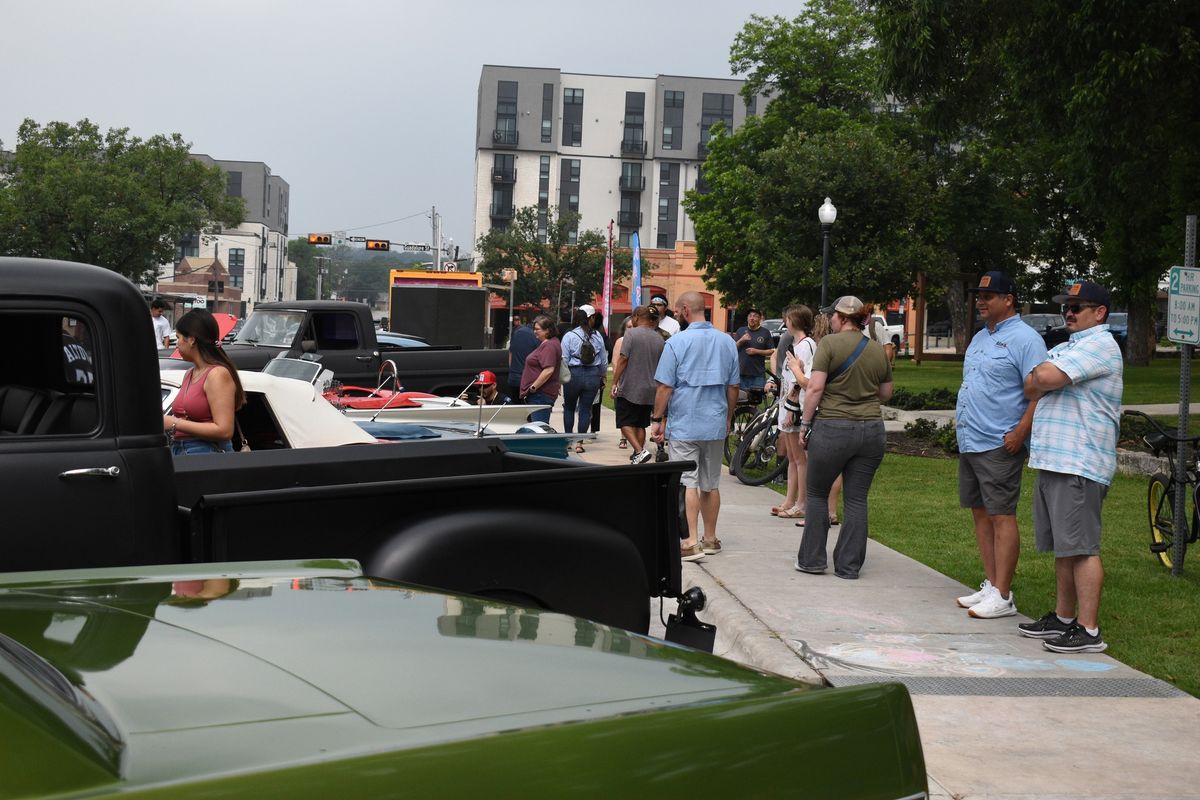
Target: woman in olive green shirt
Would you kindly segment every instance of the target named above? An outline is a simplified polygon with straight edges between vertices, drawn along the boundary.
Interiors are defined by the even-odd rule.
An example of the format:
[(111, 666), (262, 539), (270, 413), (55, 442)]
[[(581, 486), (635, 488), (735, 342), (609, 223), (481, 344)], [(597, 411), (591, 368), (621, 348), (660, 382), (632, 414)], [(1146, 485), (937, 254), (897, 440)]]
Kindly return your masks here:
[(827, 569), (826, 546), (829, 526), (827, 497), (839, 473), (843, 476), (844, 519), (834, 552), (834, 574), (845, 579), (857, 579), (864, 561), (868, 534), (867, 498), (874, 475), (884, 455), (885, 435), (880, 404), (892, 398), (892, 371), (883, 347), (863, 335), (872, 308), (853, 296), (843, 296), (821, 312), (831, 314), (831, 334), (822, 339), (815, 354), (801, 419), (801, 444), (808, 452), (806, 527), (794, 568), (802, 572), (821, 574)]

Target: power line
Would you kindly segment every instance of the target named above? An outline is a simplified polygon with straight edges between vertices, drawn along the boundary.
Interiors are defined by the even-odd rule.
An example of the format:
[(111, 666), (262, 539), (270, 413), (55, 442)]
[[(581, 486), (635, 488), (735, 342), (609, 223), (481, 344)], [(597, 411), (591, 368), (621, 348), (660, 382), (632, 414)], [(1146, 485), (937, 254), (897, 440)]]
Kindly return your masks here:
[(422, 211), (403, 217), (382, 222), (373, 224), (354, 227), (350, 227), (338, 230), (350, 231), (361, 230), (376, 227), (406, 220), (425, 215), (429, 212)]

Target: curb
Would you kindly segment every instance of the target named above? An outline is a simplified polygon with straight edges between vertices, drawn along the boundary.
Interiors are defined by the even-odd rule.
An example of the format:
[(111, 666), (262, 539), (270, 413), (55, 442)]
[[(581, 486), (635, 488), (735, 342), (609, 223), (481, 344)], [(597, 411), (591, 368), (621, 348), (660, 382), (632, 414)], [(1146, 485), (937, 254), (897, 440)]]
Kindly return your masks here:
[(705, 570), (702, 563), (684, 564), (683, 584), (685, 589), (695, 586), (703, 591), (707, 599), (706, 607), (699, 615), (701, 620), (717, 626), (716, 654), (760, 671), (768, 671), (801, 682), (823, 686), (827, 685), (825, 679), (814, 669), (774, 631), (769, 628), (715, 577)]

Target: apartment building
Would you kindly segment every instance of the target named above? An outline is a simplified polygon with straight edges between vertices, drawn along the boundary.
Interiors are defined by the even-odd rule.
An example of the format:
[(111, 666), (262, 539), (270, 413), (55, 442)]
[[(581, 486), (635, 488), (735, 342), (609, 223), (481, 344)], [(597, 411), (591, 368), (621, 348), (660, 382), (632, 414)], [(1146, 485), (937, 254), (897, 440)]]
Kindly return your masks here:
[(605, 228), (612, 219), (619, 246), (628, 246), (631, 234), (637, 230), (642, 248), (675, 249), (676, 242), (694, 240), (694, 227), (680, 204), (686, 191), (697, 187), (712, 125), (722, 123), (731, 131), (766, 107), (766, 97), (756, 96), (748, 103), (739, 95), (744, 80), (677, 76), (636, 77), (566, 73), (554, 68), (497, 66), (485, 65), (482, 70), (478, 96), (475, 184), (474, 241), (491, 229), (508, 225), (517, 209), (536, 205), (544, 225), (550, 207), (579, 212), (581, 229)]
[(191, 154), (195, 158), (208, 166), (219, 166), (226, 174), (227, 195), (242, 198), (246, 207), (245, 219), (237, 228), (226, 228), (215, 234), (192, 233), (182, 238), (174, 264), (164, 266), (158, 286), (160, 292), (188, 294), (182, 289), (190, 284), (185, 273), (199, 263), (213, 263), (227, 273), (219, 288), (220, 298), (213, 292), (208, 299), (214, 304), (221, 299), (223, 308), (232, 298), (238, 297), (240, 316), (248, 314), (258, 302), (296, 299), (297, 270), (287, 258), (289, 201), (290, 185), (263, 162), (215, 159), (205, 154)]

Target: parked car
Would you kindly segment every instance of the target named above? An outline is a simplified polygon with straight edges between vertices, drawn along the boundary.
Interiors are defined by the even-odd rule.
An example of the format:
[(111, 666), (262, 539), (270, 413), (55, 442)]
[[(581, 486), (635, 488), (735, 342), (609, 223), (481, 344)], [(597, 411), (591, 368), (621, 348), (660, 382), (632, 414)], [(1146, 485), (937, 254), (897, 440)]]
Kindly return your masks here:
[(1125, 351), (1128, 335), (1128, 312), (1117, 312), (1109, 315), (1107, 321), (1112, 336), (1119, 346), (1122, 352)]
[(898, 682), (828, 689), (753, 670), (705, 653), (571, 616), (364, 577), (356, 562), (330, 560), (144, 567), (0, 575), (0, 796), (7, 798), (155, 796), (186, 797), (581, 797), (759, 797), (918, 798), (929, 790), (912, 699)]
[(1034, 313), (1022, 315), (1021, 320), (1031, 327), (1041, 335), (1047, 348), (1049, 348), (1066, 341), (1071, 333), (1067, 330), (1065, 319), (1061, 314), (1053, 313)]
[(782, 334), (786, 331), (784, 320), (780, 318), (764, 319), (761, 325), (770, 332), (772, 337), (773, 347), (778, 347)]

